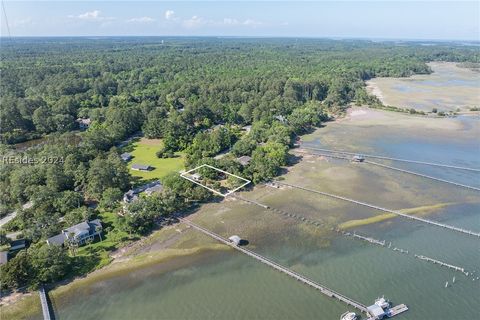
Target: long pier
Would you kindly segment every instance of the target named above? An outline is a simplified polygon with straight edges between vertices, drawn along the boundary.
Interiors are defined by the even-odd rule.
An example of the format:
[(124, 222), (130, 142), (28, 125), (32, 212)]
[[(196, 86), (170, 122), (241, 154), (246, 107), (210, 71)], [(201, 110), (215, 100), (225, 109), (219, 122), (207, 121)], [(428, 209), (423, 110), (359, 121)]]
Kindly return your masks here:
[(463, 170), (475, 172), (480, 172), (480, 168), (474, 168), (458, 166), (422, 161), (406, 159), (396, 158), (377, 155), (349, 152), (330, 149), (322, 148), (318, 148), (310, 147), (302, 145), (301, 148), (306, 149), (317, 151), (322, 151), (326, 152), (342, 154), (351, 155), (356, 155), (360, 154), (367, 158), (372, 158), (388, 160), (402, 162), (418, 164), (433, 166), (447, 168)]
[[(363, 162), (370, 164), (397, 171), (413, 175), (429, 179), (439, 182), (445, 183), (472, 190), (476, 191), (480, 191), (480, 188), (459, 183), (452, 181), (439, 178), (419, 173), (391, 166), (386, 165), (376, 162), (366, 160)], [(351, 158), (344, 156), (335, 155), (322, 153), (310, 153), (297, 150), (294, 152), (301, 153), (306, 153), (311, 155), (320, 156), (338, 159), (349, 161), (351, 161)]]
[(311, 189), (304, 187), (279, 181), (275, 181), (275, 183), (310, 192), (341, 200), (352, 203), (371, 208), (377, 210), (394, 214), (409, 219), (418, 221), (446, 229), (454, 231), (472, 236), (480, 237), (480, 233), (442, 223), (427, 219), (410, 215), (394, 210), (389, 209), (359, 201), (345, 197)]
[(470, 274), (464, 269), (464, 268), (449, 264), (438, 260), (421, 255), (416, 255), (415, 253), (415, 258), (436, 264), (440, 265), (441, 266), (449, 268), (462, 273), (467, 276)]
[(51, 309), (50, 309), (47, 297), (47, 294), (43, 286), (39, 290), (40, 299), (42, 308), (43, 319), (46, 320), (53, 320), (54, 318), (52, 314), (51, 313)]
[(418, 176), (429, 179), (461, 187), (477, 191), (480, 191), (480, 188), (475, 187), (455, 182), (423, 174), (407, 170), (394, 167), (375, 162), (369, 161), (365, 161), (365, 163), (367, 163), (378, 166), (405, 173)]
[(185, 218), (180, 218), (180, 221), (209, 236), (241, 252), (272, 268), (285, 274), (321, 292), (329, 297), (334, 298), (364, 313), (369, 316), (367, 306), (348, 297), (324, 286), (279, 264), (263, 256), (245, 248), (238, 246), (219, 235), (200, 226)]

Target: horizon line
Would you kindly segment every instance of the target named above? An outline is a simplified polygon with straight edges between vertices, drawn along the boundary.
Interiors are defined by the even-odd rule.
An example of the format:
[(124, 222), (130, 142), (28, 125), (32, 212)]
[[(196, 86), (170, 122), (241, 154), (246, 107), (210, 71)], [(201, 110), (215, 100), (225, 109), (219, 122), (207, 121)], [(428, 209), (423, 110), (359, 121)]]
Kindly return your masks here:
[(428, 38), (406, 38), (400, 37), (396, 38), (374, 37), (337, 36), (290, 36), (268, 35), (263, 36), (249, 35), (20, 35), (16, 36), (0, 35), (1, 40), (5, 39), (26, 38), (106, 38), (159, 38), (163, 37), (168, 38), (222, 38), (226, 39), (230, 38), (232, 39), (236, 38), (239, 39), (243, 38), (258, 39), (317, 39), (340, 40), (353, 40), (388, 41), (411, 41), (418, 42), (422, 41), (439, 42), (467, 42), (480, 43), (480, 39), (450, 39)]

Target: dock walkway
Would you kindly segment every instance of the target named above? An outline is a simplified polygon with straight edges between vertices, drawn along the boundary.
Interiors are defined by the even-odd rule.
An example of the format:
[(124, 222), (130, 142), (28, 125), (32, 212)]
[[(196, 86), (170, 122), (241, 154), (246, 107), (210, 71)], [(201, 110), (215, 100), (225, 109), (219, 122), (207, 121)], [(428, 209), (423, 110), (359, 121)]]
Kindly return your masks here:
[(454, 231), (472, 236), (480, 237), (480, 233), (449, 225), (419, 217), (414, 216), (403, 213), (398, 211), (389, 209), (359, 201), (341, 196), (336, 195), (316, 190), (311, 189), (304, 187), (280, 181), (274, 181), (275, 183), (310, 192), (341, 200), (360, 205), (371, 208), (377, 210), (394, 214), (405, 218), (422, 222), (428, 224), (437, 226), (442, 228), (447, 229)]
[(40, 299), (42, 308), (43, 318), (45, 320), (53, 320), (54, 318), (51, 314), (51, 313), (47, 297), (47, 294), (43, 286), (39, 290)]
[(181, 217), (180, 221), (213, 238), (245, 254), (255, 259), (260, 262), (269, 266), (305, 284), (318, 290), (329, 297), (334, 298), (349, 305), (368, 315), (369, 314), (366, 306), (350, 298), (324, 286), (281, 265), (263, 256), (245, 248), (236, 245), (219, 235), (202, 227), (197, 225), (191, 221)]
[[(476, 191), (480, 191), (480, 188), (468, 185), (467, 185), (452, 181), (431, 176), (411, 171), (386, 165), (376, 162), (366, 160), (363, 162), (373, 165), (396, 171), (413, 175), (444, 183), (449, 184), (468, 189)], [(351, 158), (344, 156), (322, 153), (312, 153), (299, 150), (295, 150), (294, 152), (299, 153), (305, 153), (310, 155), (321, 156), (331, 158), (344, 160), (351, 161)]]
[(467, 167), (458, 166), (422, 161), (396, 158), (377, 155), (365, 154), (357, 152), (358, 153), (335, 150), (323, 148), (319, 148), (309, 147), (301, 144), (301, 148), (310, 150), (341, 154), (354, 156), (360, 154), (366, 158), (373, 158), (387, 160), (402, 162), (409, 163), (419, 164), (439, 167), (455, 169), (476, 172), (480, 172), (480, 169)]

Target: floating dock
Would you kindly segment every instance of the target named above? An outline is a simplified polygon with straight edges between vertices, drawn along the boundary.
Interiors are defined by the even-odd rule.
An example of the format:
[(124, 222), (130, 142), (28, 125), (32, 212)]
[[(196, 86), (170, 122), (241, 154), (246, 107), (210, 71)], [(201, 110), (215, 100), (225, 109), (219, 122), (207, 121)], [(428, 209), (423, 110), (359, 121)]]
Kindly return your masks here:
[(407, 311), (408, 309), (408, 308), (405, 304), (402, 304), (395, 306), (389, 309), (387, 313), (387, 317), (392, 317)]

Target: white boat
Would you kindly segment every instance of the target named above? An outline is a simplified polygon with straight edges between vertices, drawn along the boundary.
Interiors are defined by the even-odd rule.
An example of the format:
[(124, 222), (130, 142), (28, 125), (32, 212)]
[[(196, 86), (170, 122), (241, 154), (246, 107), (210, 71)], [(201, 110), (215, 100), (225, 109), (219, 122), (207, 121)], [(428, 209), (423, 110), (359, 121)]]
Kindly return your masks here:
[(341, 316), (340, 320), (355, 320), (357, 319), (357, 315), (353, 312), (346, 312)]
[(382, 298), (378, 298), (375, 300), (375, 304), (385, 310), (386, 309), (390, 307), (390, 302), (383, 297)]

